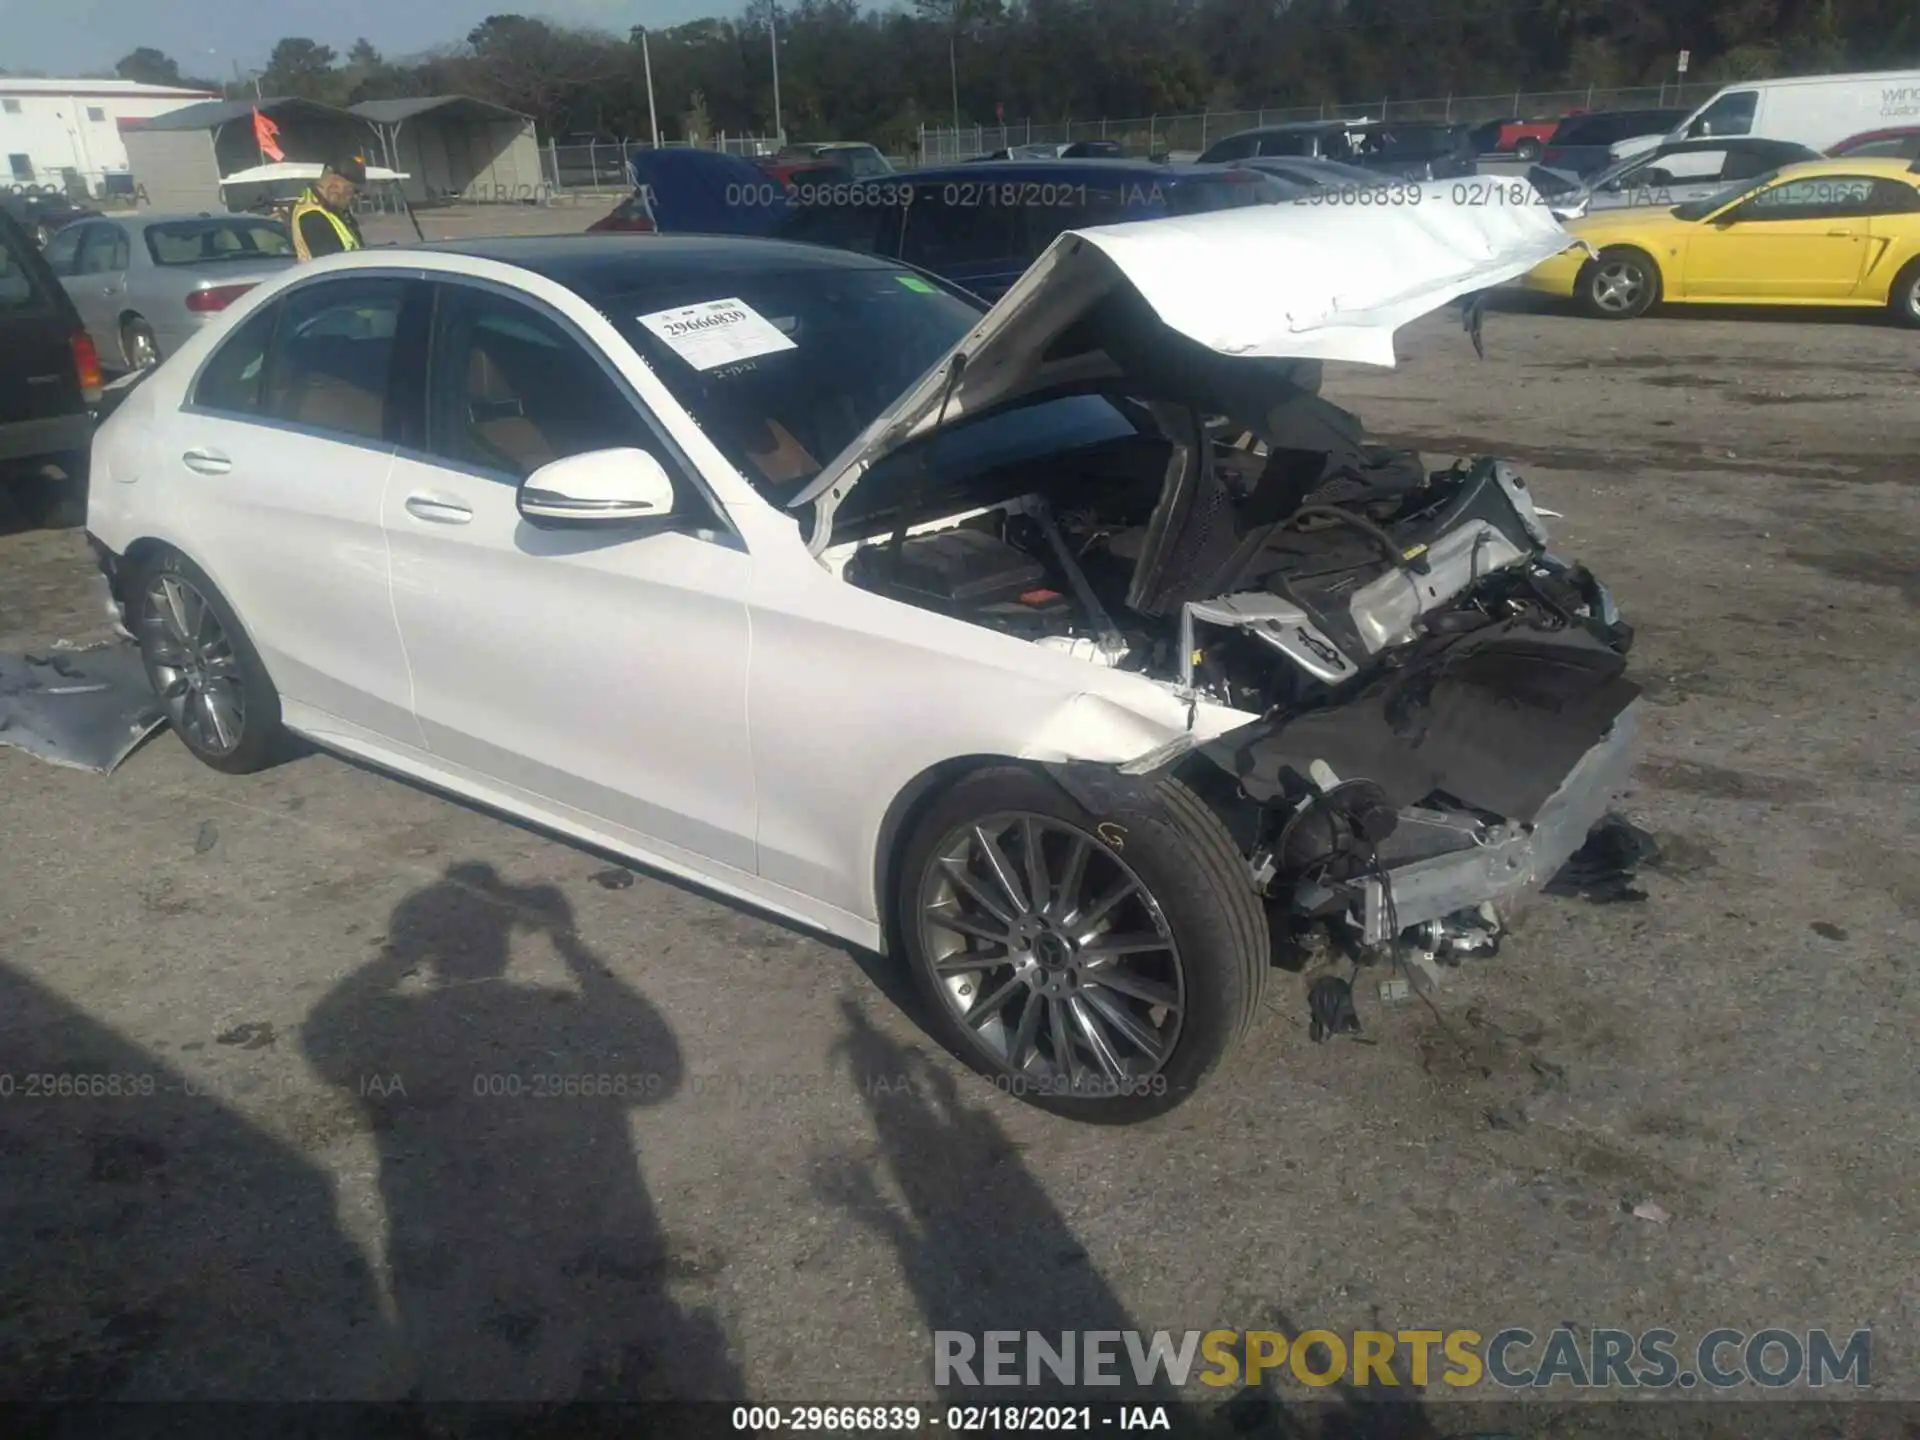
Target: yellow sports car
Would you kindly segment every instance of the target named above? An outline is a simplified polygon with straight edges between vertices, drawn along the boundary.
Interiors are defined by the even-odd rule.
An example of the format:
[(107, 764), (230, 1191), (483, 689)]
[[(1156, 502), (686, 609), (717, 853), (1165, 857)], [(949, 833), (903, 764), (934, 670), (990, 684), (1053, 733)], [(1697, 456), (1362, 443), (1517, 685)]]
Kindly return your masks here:
[(1625, 319), (1640, 315), (1656, 302), (1889, 307), (1903, 323), (1920, 327), (1920, 161), (1853, 157), (1796, 163), (1738, 183), (1709, 197), (1674, 206), (1633, 206), (1601, 212), (1567, 223), (1569, 233), (1595, 247), (1597, 259), (1578, 247), (1543, 263), (1516, 283), (1527, 289), (1572, 299), (1594, 318)]

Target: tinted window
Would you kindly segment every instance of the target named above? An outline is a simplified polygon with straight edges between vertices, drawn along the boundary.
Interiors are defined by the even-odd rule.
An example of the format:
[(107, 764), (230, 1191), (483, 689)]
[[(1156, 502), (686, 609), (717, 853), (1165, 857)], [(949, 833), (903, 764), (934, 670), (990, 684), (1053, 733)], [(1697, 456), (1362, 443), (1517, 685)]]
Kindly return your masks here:
[(1166, 210), (1171, 215), (1187, 215), (1273, 202), (1286, 198), (1287, 192), (1276, 182), (1264, 177), (1253, 177), (1249, 171), (1249, 178), (1234, 177), (1187, 179), (1166, 189)]
[(1757, 108), (1757, 91), (1739, 91), (1718, 97), (1689, 125), (1687, 133), (1694, 137), (1747, 135), (1751, 131)]
[(1738, 147), (1727, 150), (1720, 178), (1729, 181), (1735, 181), (1755, 178), (1777, 167), (1780, 162), (1778, 157), (1760, 149), (1749, 147)]
[(579, 340), (546, 316), (526, 305), (475, 287), (439, 286), (431, 353), (427, 449), (450, 461), (522, 479), (553, 460), (604, 449), (628, 447), (659, 451), (657, 440), (630, 398)]
[[(922, 189), (908, 208), (902, 258), (940, 274), (957, 265), (1025, 257), (1026, 248), (1023, 206), (993, 203), (996, 186), (990, 181), (981, 186), (965, 185)], [(947, 192), (954, 192), (957, 203), (947, 203)]]
[(408, 283), (399, 279), (353, 277), (327, 281), (298, 289), (287, 295), (268, 358), (261, 410), (274, 418), (345, 436), (381, 441), (386, 434), (387, 395), (399, 318)]
[[(663, 278), (641, 290), (645, 275), (635, 275), (633, 291), (595, 294), (593, 302), (615, 322), (704, 431), (751, 482), (777, 503), (793, 494), (965, 334), (979, 318), (979, 310), (920, 276), (879, 265), (799, 265), (775, 270), (765, 262), (741, 270)], [(723, 362), (669, 342), (640, 319), (675, 309), (735, 299), (788, 343), (772, 343), (745, 358)]]
[[(866, 204), (825, 205), (804, 207), (779, 231), (782, 238), (811, 242), (868, 254), (890, 254), (896, 247), (903, 207), (897, 204), (874, 203)], [(889, 198), (884, 188), (875, 188), (876, 203)]]
[(266, 356), (281, 307), (276, 301), (259, 309), (222, 343), (198, 376), (192, 403), (206, 409), (238, 415), (251, 415), (259, 412)]
[(1839, 175), (1790, 180), (1761, 192), (1741, 206), (1736, 218), (1743, 221), (1768, 221), (1860, 218), (1875, 214), (1902, 213), (1914, 207), (1914, 187), (1866, 176)]
[[(1250, 158), (1261, 151), (1261, 137), (1254, 134), (1246, 134), (1226, 138), (1205, 151), (1201, 158), (1205, 162), (1212, 163)], [(1264, 153), (1280, 153), (1271, 151)]]
[(1086, 229), (1141, 218), (1150, 218), (1158, 213), (1152, 207), (1158, 198), (1152, 191), (1123, 193), (1117, 190), (1080, 189), (1075, 187), (1076, 203), (1032, 208), (1028, 216), (1029, 239), (1035, 258), (1060, 234), (1068, 230)]
[[(1311, 157), (1322, 153), (1321, 141), (1323, 137), (1316, 132), (1277, 132), (1260, 137), (1258, 144), (1258, 154), (1265, 156)], [(1328, 144), (1328, 152), (1338, 151), (1345, 154), (1345, 146)]]
[(149, 226), (145, 232), (145, 244), (155, 264), (165, 266), (238, 259), (289, 256), (294, 252), (286, 230), (271, 220), (238, 218), (230, 220), (199, 220), (166, 222)]

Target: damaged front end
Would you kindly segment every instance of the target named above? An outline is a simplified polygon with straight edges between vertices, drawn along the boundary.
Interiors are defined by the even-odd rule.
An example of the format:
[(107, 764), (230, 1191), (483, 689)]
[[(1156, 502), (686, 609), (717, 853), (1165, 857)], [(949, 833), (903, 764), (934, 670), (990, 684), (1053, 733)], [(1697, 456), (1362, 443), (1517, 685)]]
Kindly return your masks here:
[[(1367, 220), (1236, 211), (1188, 227), (1125, 226), (1062, 238), (956, 350), (828, 467), (797, 503), (814, 506), (812, 549), (851, 585), (1007, 634), (1171, 692), (1187, 703), (1188, 730), (1121, 765), (1056, 767), (1096, 813), (1101, 793), (1175, 769), (1209, 797), (1238, 842), (1279, 937), (1321, 927), (1362, 948), (1417, 935), (1429, 950), (1485, 949), (1499, 926), (1488, 907), (1547, 880), (1581, 844), (1629, 774), (1639, 690), (1623, 673), (1633, 634), (1596, 578), (1549, 552), (1547, 527), (1524, 479), (1505, 461), (1478, 457), (1431, 470), (1417, 453), (1367, 443), (1359, 419), (1319, 395), (1322, 359), (1391, 365), (1393, 330), (1440, 305), (1473, 296), (1576, 242), (1541, 212), (1483, 213), (1435, 204)], [(1066, 397), (1101, 398), (1127, 418), (1126, 433), (978, 474), (960, 467), (941, 443), (973, 421)], [(865, 499), (840, 508), (869, 472)]]

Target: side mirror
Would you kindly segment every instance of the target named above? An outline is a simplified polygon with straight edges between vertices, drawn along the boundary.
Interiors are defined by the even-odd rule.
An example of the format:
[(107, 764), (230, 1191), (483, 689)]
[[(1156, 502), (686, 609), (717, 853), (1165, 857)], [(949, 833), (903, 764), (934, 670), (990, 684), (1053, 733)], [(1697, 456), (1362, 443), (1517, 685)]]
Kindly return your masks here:
[(517, 512), (531, 524), (544, 528), (564, 528), (628, 526), (671, 518), (675, 506), (674, 486), (658, 458), (636, 448), (614, 448), (565, 457), (538, 468), (520, 484), (516, 496)]

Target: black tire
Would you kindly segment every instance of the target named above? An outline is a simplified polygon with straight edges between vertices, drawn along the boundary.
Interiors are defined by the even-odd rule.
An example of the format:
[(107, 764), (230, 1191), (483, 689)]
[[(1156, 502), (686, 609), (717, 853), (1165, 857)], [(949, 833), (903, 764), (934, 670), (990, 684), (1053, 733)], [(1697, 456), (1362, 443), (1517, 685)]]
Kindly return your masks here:
[[(162, 550), (134, 569), (125, 587), (129, 626), (139, 643), (147, 674), (176, 734), (192, 754), (212, 768), (230, 774), (246, 774), (266, 768), (282, 757), (284, 735), (279, 697), (256, 650), (228, 603), (198, 566), (176, 551)], [(160, 586), (171, 580), (176, 594), (182, 586), (203, 602), (226, 644), (215, 649), (232, 660), (230, 670), (224, 665), (212, 682), (221, 685), (223, 698), (238, 698), (238, 738), (222, 747), (213, 735), (197, 732), (194, 722), (182, 722), (179, 705), (192, 702), (170, 700), (168, 675), (178, 672), (168, 661), (180, 652), (168, 648), (171, 633), (161, 612)]]
[[(1189, 1098), (1243, 1041), (1257, 1017), (1270, 955), (1266, 918), (1243, 860), (1221, 822), (1188, 788), (1171, 778), (1142, 788), (1137, 798), (1101, 815), (1091, 814), (1049, 777), (1031, 768), (1011, 764), (972, 771), (932, 802), (919, 818), (903, 849), (892, 898), (897, 929), (936, 1039), (1001, 1088), (1038, 1107), (1077, 1121), (1131, 1125), (1165, 1113)], [(1092, 839), (1087, 875), (1097, 863), (1132, 873), (1163, 920), (1183, 998), (1172, 1044), (1157, 1069), (1141, 1082), (1095, 1081), (1096, 1095), (1076, 1094), (1057, 1081), (1035, 1080), (1031, 1063), (1017, 1072), (954, 1009), (959, 1002), (935, 967), (922, 917), (944, 874), (938, 863), (944, 849), (963, 829), (987, 818), (1013, 814), (1057, 823)], [(1038, 1003), (1017, 989), (1011, 1004)], [(1001, 984), (982, 971), (977, 985)]]
[(1904, 326), (1920, 328), (1920, 259), (1909, 263), (1896, 278), (1890, 291), (1889, 307), (1895, 319)]
[(1542, 153), (1542, 146), (1539, 141), (1531, 138), (1525, 138), (1518, 142), (1515, 147), (1513, 153), (1516, 159), (1523, 162), (1532, 163), (1538, 160)]
[(1592, 318), (1611, 320), (1624, 320), (1640, 317), (1660, 298), (1661, 282), (1658, 267), (1650, 256), (1637, 248), (1621, 246), (1603, 249), (1597, 259), (1589, 260), (1580, 270), (1575, 283), (1575, 299), (1583, 313)]
[(129, 371), (149, 370), (156, 367), (162, 358), (157, 339), (152, 327), (140, 316), (131, 316), (122, 322), (120, 337), (122, 356)]

